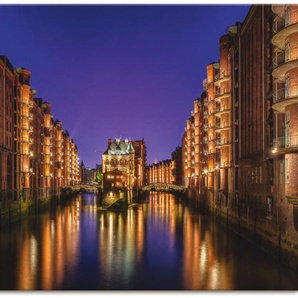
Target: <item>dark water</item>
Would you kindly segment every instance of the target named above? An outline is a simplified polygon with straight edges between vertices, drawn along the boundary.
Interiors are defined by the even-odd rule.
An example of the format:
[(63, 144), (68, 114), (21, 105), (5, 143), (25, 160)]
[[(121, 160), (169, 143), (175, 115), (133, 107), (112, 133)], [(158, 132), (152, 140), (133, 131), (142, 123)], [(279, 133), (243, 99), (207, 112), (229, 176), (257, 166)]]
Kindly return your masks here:
[(92, 194), (79, 195), (76, 199), (62, 206), (54, 207), (50, 211), (0, 231), (0, 289), (26, 289), (30, 290), (41, 289), (85, 289), (164, 289), (168, 290), (183, 289), (197, 290), (270, 289), (298, 289), (298, 275), (288, 270), (283, 270), (266, 255), (255, 250), (251, 245), (205, 216), (200, 215), (190, 209), (181, 201), (168, 194), (160, 194), (152, 193), (146, 202), (128, 209), (126, 213), (100, 212), (96, 210), (96, 197)]

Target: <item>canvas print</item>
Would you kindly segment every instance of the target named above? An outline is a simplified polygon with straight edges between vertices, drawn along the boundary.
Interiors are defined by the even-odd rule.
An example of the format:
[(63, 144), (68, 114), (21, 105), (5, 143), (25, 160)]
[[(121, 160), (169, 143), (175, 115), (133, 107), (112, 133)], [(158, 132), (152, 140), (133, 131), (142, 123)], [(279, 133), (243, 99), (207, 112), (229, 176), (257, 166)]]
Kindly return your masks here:
[(67, 290), (102, 291), (167, 291), (298, 290), (298, 4), (275, 4), (213, 5), (191, 4), (94, 4), (0, 5), (0, 256), (0, 291), (63, 291)]

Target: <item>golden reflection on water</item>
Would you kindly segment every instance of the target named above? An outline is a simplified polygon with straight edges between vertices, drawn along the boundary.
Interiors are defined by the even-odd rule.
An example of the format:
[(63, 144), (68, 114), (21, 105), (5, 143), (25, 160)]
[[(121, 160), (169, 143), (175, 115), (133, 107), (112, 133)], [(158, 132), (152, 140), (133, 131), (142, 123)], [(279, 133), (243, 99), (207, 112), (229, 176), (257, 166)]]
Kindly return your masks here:
[[(21, 249), (18, 266), (18, 282), (17, 287), (22, 290), (30, 290), (39, 289), (48, 290), (60, 287), (65, 277), (66, 272), (74, 269), (78, 257), (79, 229), (79, 215), (81, 203), (79, 199), (77, 202), (68, 208), (59, 209), (55, 216), (55, 220), (50, 218), (49, 214), (45, 215), (40, 223), (37, 237), (31, 233), (29, 228), (24, 229), (23, 236), (19, 245)], [(36, 285), (38, 280), (40, 280), (40, 286)]]
[(183, 275), (185, 288), (194, 290), (205, 289), (217, 290), (220, 289), (233, 289), (233, 282), (231, 279), (232, 273), (231, 275), (232, 266), (228, 267), (226, 261), (220, 262), (216, 259), (216, 254), (218, 249), (217, 236), (214, 230), (216, 227), (213, 222), (208, 230), (203, 231), (201, 224), (201, 218), (196, 216), (192, 216), (187, 208), (184, 213), (185, 220), (183, 245), (184, 243), (184, 253), (183, 257), (184, 261)]
[(96, 225), (98, 248), (98, 262), (101, 284), (112, 287), (115, 280), (120, 284), (129, 285), (143, 260), (146, 242), (146, 234), (150, 228), (149, 223), (167, 231), (167, 242), (171, 251), (177, 250), (177, 231), (182, 229), (182, 254), (181, 267), (183, 288), (195, 290), (202, 289), (233, 289), (233, 267), (231, 263), (216, 258), (219, 249), (225, 249), (224, 243), (221, 247), (217, 242), (217, 232), (215, 224), (210, 222), (208, 229), (201, 222), (201, 217), (193, 213), (182, 204), (176, 204), (173, 194), (150, 193), (148, 203), (130, 207), (126, 213), (108, 212), (98, 212), (95, 197), (92, 202), (84, 203), (81, 196), (73, 201), (71, 205), (64, 208), (59, 208), (54, 216), (49, 214), (44, 215), (40, 222), (40, 227), (33, 233), (27, 228), (23, 230), (22, 237), (19, 241), (20, 252), (17, 284), (17, 288), (26, 290), (41, 289), (49, 290), (62, 287), (68, 273), (77, 270), (80, 244), (80, 220), (81, 212), (87, 213), (92, 225)]
[(100, 260), (100, 270), (105, 273), (101, 281), (107, 286), (112, 285), (114, 280), (120, 281), (124, 284), (127, 284), (132, 277), (136, 269), (137, 264), (141, 260), (144, 246), (144, 220), (142, 208), (139, 208), (137, 212), (132, 208), (128, 208), (127, 214), (110, 212), (101, 213), (99, 220), (100, 225), (99, 234), (99, 246), (98, 257)]

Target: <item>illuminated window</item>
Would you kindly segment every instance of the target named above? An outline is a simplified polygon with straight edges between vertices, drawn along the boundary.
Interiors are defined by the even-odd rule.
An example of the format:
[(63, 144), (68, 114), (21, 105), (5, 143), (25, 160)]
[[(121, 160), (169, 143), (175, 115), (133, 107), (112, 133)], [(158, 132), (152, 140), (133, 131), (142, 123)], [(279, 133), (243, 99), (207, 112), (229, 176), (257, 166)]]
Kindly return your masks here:
[(273, 201), (272, 197), (267, 197), (267, 207), (268, 215), (271, 216), (272, 214), (272, 209)]
[(257, 185), (259, 183), (258, 178), (258, 169), (256, 166), (255, 171), (255, 181)]
[(254, 169), (252, 168), (251, 177), (252, 181), (252, 185), (254, 182)]

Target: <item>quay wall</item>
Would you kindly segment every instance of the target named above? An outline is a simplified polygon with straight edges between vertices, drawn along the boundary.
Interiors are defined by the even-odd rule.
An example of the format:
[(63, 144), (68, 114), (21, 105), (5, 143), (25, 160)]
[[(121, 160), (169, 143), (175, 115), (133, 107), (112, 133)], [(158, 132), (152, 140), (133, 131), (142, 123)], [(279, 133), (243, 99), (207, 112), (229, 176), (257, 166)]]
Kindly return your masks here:
[(298, 271), (298, 243), (287, 234), (283, 226), (283, 219), (278, 218), (278, 214), (271, 217), (266, 216), (256, 208), (250, 208), (239, 201), (237, 205), (233, 204), (235, 195), (233, 194), (228, 194), (227, 198), (218, 199), (219, 196), (210, 189), (209, 190), (203, 189), (202, 190), (193, 187), (187, 189), (185, 198), (188, 204), (202, 213), (213, 217), (218, 222), (247, 240), (261, 250), (270, 255), (283, 266)]
[(12, 223), (20, 220), (29, 214), (39, 212), (43, 210), (48, 204), (55, 200), (59, 200), (63, 197), (73, 196), (73, 191), (70, 189), (65, 189), (61, 188), (47, 188), (15, 190), (15, 191), (10, 190), (8, 191), (0, 191), (0, 228), (8, 225)]
[[(56, 188), (49, 188), (27, 189), (11, 191), (0, 191), (0, 229), (3, 227), (15, 222), (19, 221), (30, 214), (41, 212), (52, 202), (60, 201), (62, 198), (65, 199), (71, 198), (80, 191), (88, 191), (88, 189), (84, 189), (81, 185), (63, 188), (62, 187)], [(138, 202), (139, 188), (135, 187), (129, 193), (127, 189), (124, 190), (124, 198), (129, 203)], [(96, 193), (99, 201), (98, 205), (102, 205), (104, 199), (106, 194), (103, 190), (97, 188)]]

